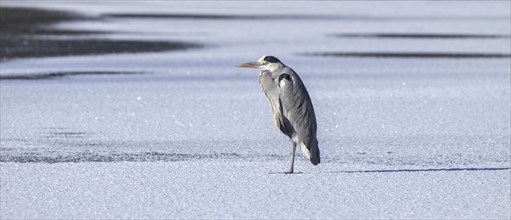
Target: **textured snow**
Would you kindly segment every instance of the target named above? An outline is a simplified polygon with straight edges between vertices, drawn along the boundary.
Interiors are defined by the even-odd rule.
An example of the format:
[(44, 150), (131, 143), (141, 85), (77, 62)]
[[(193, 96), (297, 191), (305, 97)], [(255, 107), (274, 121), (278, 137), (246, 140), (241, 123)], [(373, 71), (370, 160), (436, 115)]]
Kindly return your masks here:
[(2, 194), (8, 198), (8, 202), (2, 201), (2, 215), (7, 218), (162, 218), (272, 218), (285, 219), (308, 218), (372, 218), (376, 217), (395, 218), (457, 218), (467, 216), (474, 219), (493, 218), (506, 218), (509, 198), (509, 175), (504, 175), (509, 171), (429, 171), (363, 172), (349, 173), (348, 170), (359, 170), (364, 167), (340, 167), (331, 163), (322, 164), (321, 171), (309, 171), (298, 175), (267, 174), (266, 167), (280, 167), (280, 162), (214, 160), (165, 163), (161, 162), (123, 163), (14, 164), (5, 165), (2, 170), (12, 174), (2, 176), (2, 189), (15, 189), (17, 191), (3, 190)]
[[(73, 71), (112, 71), (139, 72), (143, 74), (74, 76), (45, 80), (0, 80), (1, 187), (0, 214), (1, 219), (138, 218), (167, 218), (186, 219), (209, 218), (275, 218), (279, 219), (328, 218), (442, 218), (484, 219), (511, 218), (511, 192), (511, 124), (511, 62), (509, 58), (453, 59), (414, 59), (317, 57), (300, 55), (309, 52), (436, 52), (511, 53), (510, 3), (504, 1), (436, 2), (275, 2), (169, 2), (165, 1), (129, 2), (2, 1), (2, 6), (13, 5), (69, 10), (92, 15), (115, 13), (158, 13), (256, 15), (310, 15), (300, 19), (217, 19), (114, 18), (59, 23), (57, 27), (68, 30), (102, 30), (116, 33), (92, 37), (115, 39), (176, 40), (205, 44), (205, 49), (176, 52), (57, 57), (14, 60), (1, 63), (1, 75), (18, 75)], [(322, 164), (314, 167), (298, 153), (294, 175), (281, 174), (288, 168), (291, 145), (288, 139), (274, 129), (265, 97), (259, 88), (256, 70), (236, 69), (234, 65), (258, 59), (263, 54), (275, 55), (299, 73), (313, 100), (318, 122), (318, 136), (322, 157)], [(340, 33), (400, 33), (483, 34), (509, 36), (495, 39), (422, 39), (336, 38), (331, 35)]]

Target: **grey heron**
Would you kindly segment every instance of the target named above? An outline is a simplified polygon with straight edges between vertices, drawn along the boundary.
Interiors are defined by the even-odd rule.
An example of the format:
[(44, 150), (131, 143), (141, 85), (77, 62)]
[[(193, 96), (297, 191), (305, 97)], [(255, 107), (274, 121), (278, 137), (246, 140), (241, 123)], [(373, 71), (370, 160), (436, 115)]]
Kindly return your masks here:
[(256, 68), (260, 70), (259, 81), (261, 87), (269, 101), (270, 108), (272, 112), (275, 126), (283, 133), (289, 137), (292, 143), (292, 155), (290, 167), (288, 173), (293, 173), (296, 146), (301, 145), (302, 152), (314, 166), (320, 163), (320, 152), (316, 136), (317, 130), (317, 124), (314, 109), (309, 95), (303, 83), (297, 73), (274, 56), (262, 56), (258, 61), (254, 62), (245, 63), (238, 66), (244, 68)]

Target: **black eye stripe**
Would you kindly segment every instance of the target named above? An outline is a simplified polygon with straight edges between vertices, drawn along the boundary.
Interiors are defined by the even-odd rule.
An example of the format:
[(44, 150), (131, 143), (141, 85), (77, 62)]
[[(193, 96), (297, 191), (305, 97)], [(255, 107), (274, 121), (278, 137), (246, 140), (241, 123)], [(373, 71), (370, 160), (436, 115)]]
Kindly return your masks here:
[(280, 60), (273, 56), (266, 56), (264, 59), (264, 61), (266, 61), (270, 63), (275, 63), (280, 62)]

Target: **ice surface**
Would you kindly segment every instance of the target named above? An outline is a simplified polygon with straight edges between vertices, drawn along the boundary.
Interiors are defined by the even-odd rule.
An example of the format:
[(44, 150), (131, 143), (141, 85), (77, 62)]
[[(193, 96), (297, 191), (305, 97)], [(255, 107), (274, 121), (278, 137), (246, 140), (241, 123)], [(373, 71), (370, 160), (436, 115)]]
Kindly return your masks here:
[[(253, 162), (224, 160), (202, 160), (193, 162), (113, 163), (21, 164), (4, 164), (2, 171), (12, 175), (2, 175), (2, 195), (7, 199), (2, 199), (2, 216), (8, 218), (152, 218), (199, 219), (212, 218), (269, 218), (276, 219), (331, 218), (372, 218), (376, 217), (395, 218), (458, 218), (463, 216), (475, 219), (488, 218), (507, 218), (509, 201), (509, 170), (414, 171), (398, 170), (387, 172), (364, 171), (365, 167), (350, 166), (342, 167), (329, 163), (321, 164), (321, 170), (308, 170), (296, 175), (268, 174), (268, 167), (280, 167), (280, 161)], [(356, 173), (345, 172), (351, 170), (363, 170)]]
[[(123, 3), (112, 1), (98, 3), (54, 1), (2, 1), (2, 6), (17, 5), (74, 11), (94, 16), (113, 14), (133, 14), (274, 15), (275, 19), (191, 19), (106, 17), (102, 19), (58, 23), (55, 27), (67, 30), (109, 31), (109, 34), (86, 36), (99, 39), (174, 40), (203, 44), (203, 49), (174, 52), (53, 57), (12, 60), (0, 64), (0, 76), (15, 76), (88, 71), (92, 73), (111, 72), (127, 74), (91, 74), (41, 80), (0, 80), (0, 102), (1, 186), (0, 211), (2, 219), (23, 218), (191, 218), (338, 218), (466, 218), (471, 219), (510, 218), (511, 192), (510, 117), (511, 107), (511, 62), (509, 58), (460, 59), (320, 57), (302, 55), (313, 52), (368, 52), (511, 53), (510, 3), (505, 1), (485, 2), (322, 2), (312, 5), (308, 2), (176, 2), (156, 1)], [(238, 64), (258, 59), (263, 54), (274, 54), (299, 73), (311, 95), (317, 116), (322, 163), (315, 167), (299, 155), (295, 164), (296, 175), (281, 174), (288, 166), (291, 144), (273, 126), (266, 100), (259, 87), (257, 71), (233, 68)], [(417, 33), (498, 35), (498, 38), (337, 38), (334, 34)]]

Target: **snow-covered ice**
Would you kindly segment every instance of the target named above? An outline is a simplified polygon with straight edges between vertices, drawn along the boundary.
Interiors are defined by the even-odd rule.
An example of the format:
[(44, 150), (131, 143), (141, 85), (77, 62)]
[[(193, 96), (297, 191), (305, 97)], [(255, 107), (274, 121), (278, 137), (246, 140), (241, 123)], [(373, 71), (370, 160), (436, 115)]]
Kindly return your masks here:
[[(59, 23), (56, 27), (65, 30), (98, 30), (111, 32), (84, 37), (116, 39), (171, 40), (203, 44), (205, 48), (171, 52), (53, 57), (11, 60), (0, 63), (0, 76), (36, 75), (57, 72), (124, 72), (138, 74), (82, 75), (40, 80), (0, 80), (0, 136), (1, 152), (0, 218), (60, 219), (77, 218), (175, 218), (179, 219), (216, 218), (274, 218), (278, 219), (329, 218), (341, 219), (380, 218), (422, 218), (511, 219), (511, 124), (511, 58), (404, 58), (307, 56), (308, 53), (339, 52), (362, 53), (366, 52), (507, 54), (511, 53), (511, 4), (505, 1), (435, 2), (312, 2), (177, 2), (156, 1), (122, 3), (117, 1), (96, 2), (34, 1), (1, 1), (1, 7), (16, 5), (73, 11), (103, 18)], [(280, 174), (288, 167), (291, 144), (273, 126), (266, 100), (259, 87), (257, 71), (233, 68), (237, 64), (255, 60), (264, 54), (275, 55), (298, 72), (306, 85), (316, 109), (322, 163), (315, 167), (299, 155), (295, 165), (296, 176)], [(222, 19), (171, 18), (172, 14), (189, 15), (231, 15)], [(388, 33), (435, 34), (439, 37), (376, 37)], [(106, 16), (115, 14), (152, 14), (161, 16), (137, 17)], [(365, 34), (372, 37), (335, 37), (336, 34)], [(272, 15), (273, 19), (262, 19), (262, 15)]]
[(265, 218), (288, 219), (319, 218), (434, 218), (456, 218), (465, 217), (473, 219), (506, 218), (509, 198), (509, 176), (506, 170), (496, 171), (441, 171), (412, 171), (400, 170), (380, 172), (364, 171), (353, 173), (347, 171), (365, 169), (364, 165), (356, 166), (325, 163), (319, 171), (308, 170), (296, 175), (267, 174), (267, 167), (280, 167), (282, 161), (199, 160), (186, 162), (96, 163), (34, 164), (9, 164), (1, 171), (11, 174), (2, 176), (2, 193), (8, 200), (2, 199), (2, 215), (7, 218), (57, 218), (61, 219), (82, 218), (191, 218), (195, 219), (214, 218)]

